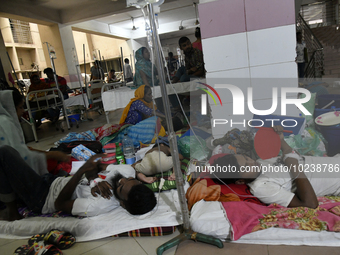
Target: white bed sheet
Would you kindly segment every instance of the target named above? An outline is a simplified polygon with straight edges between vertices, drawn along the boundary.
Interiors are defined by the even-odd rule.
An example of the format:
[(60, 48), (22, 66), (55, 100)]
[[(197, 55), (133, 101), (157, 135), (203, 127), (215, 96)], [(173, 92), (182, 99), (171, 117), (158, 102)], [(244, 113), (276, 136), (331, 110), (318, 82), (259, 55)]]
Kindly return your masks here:
[[(152, 211), (144, 215), (138, 216), (134, 216), (130, 214), (124, 209), (120, 207), (114, 210), (109, 213), (93, 217), (79, 219), (72, 217), (61, 218), (31, 217), (14, 222), (0, 221), (0, 238), (15, 239), (23, 239), (28, 238), (35, 234), (47, 232), (53, 229), (58, 229), (71, 232), (76, 238), (78, 242), (89, 241), (107, 237), (132, 230), (153, 227), (176, 226), (182, 224), (182, 219), (180, 211), (180, 207), (177, 190), (164, 191), (160, 193), (159, 205)], [(185, 184), (185, 191), (189, 187), (188, 183)], [(159, 197), (157, 192), (156, 197)]]
[[(83, 96), (80, 94), (81, 95), (72, 96), (65, 100), (64, 99), (65, 107), (76, 106), (80, 105), (80, 106), (86, 106), (87, 109), (89, 105), (88, 100), (88, 98), (86, 94), (84, 94), (84, 98), (83, 100)], [(85, 105), (84, 104), (84, 100), (85, 98)]]
[[(104, 111), (108, 112), (109, 111), (113, 111), (120, 108), (125, 108), (128, 103), (130, 99), (134, 98), (135, 89), (131, 89), (127, 87), (123, 87), (107, 91), (102, 93), (102, 99)], [(205, 79), (199, 79), (188, 82), (172, 84), (174, 87), (177, 93), (181, 93), (193, 91), (197, 90), (197, 87), (202, 87), (196, 82), (205, 82)], [(152, 87), (153, 98), (157, 98), (161, 97), (161, 93), (160, 86)], [(169, 95), (175, 93), (171, 85), (167, 85), (167, 92)]]
[[(323, 231), (319, 232), (311, 231), (276, 228), (272, 228), (258, 231), (243, 236), (238, 240), (232, 242), (239, 243), (272, 245), (297, 245), (320, 246), (327, 246), (340, 247), (340, 233)], [(225, 217), (225, 212), (220, 202), (208, 202), (201, 200), (194, 205), (191, 211), (190, 223), (193, 230), (197, 232), (213, 236), (222, 240), (223, 241), (230, 240), (231, 232), (231, 225)]]

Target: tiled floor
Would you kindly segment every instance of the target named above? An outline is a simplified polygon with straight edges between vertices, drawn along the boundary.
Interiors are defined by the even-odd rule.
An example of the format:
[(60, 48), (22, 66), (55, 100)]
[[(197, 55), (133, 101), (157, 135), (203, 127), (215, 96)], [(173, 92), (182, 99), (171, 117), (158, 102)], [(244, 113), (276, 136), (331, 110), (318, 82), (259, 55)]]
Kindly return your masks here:
[[(180, 255), (214, 254), (215, 255), (223, 254), (236, 255), (240, 254), (245, 255), (249, 254), (256, 255), (268, 254), (273, 255), (293, 254), (294, 253), (303, 255), (325, 254), (340, 254), (339, 247), (321, 247), (299, 246), (279, 246), (257, 245), (230, 243), (225, 243), (223, 249), (218, 248), (204, 243), (196, 243), (192, 241), (185, 241), (163, 253), (165, 255), (175, 254)], [(168, 236), (158, 237), (146, 237), (134, 238), (130, 237), (122, 238), (116, 238), (110, 237), (94, 241), (77, 243), (69, 249), (62, 252), (66, 255), (73, 255), (84, 254), (88, 255), (125, 254), (156, 254), (156, 248), (179, 234), (178, 230), (173, 234)], [(46, 150), (53, 146), (53, 143), (63, 137), (67, 134), (67, 130), (63, 133), (56, 131), (49, 121), (41, 125), (41, 130), (38, 131), (39, 143), (31, 142), (27, 145), (37, 149)], [(74, 127), (68, 132), (80, 132), (104, 125), (106, 121), (105, 115), (100, 115), (96, 112), (92, 112), (88, 115), (94, 120), (81, 122), (79, 128)], [(12, 254), (16, 248), (27, 243), (27, 239), (15, 240), (17, 239), (0, 239), (0, 255)], [(109, 117), (111, 123), (118, 123), (122, 112), (122, 108), (111, 113)]]

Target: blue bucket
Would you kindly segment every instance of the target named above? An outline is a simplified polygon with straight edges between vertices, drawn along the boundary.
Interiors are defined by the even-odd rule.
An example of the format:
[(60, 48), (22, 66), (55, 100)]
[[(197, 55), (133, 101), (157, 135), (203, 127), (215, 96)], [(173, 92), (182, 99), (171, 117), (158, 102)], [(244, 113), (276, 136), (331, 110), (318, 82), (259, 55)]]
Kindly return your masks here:
[(321, 108), (325, 106), (330, 103), (330, 102), (334, 100), (335, 102), (331, 105), (328, 107), (335, 106), (336, 108), (340, 108), (340, 95), (338, 94), (326, 94), (322, 95), (319, 95), (317, 98), (318, 104), (318, 108)]
[(340, 124), (332, 126), (320, 126), (318, 125), (319, 130), (327, 141), (328, 142), (327, 151), (327, 155), (329, 156), (333, 156), (339, 153), (340, 153)]
[(69, 115), (68, 118), (70, 122), (76, 122), (80, 120), (80, 114), (75, 114), (73, 115)]

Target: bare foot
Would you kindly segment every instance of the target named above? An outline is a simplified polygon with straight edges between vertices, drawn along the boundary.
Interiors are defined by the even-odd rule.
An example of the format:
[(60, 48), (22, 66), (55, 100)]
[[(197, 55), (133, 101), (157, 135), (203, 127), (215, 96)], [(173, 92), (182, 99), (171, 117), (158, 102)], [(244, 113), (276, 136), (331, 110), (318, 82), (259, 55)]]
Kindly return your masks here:
[(173, 181), (177, 179), (176, 178), (174, 171), (168, 178), (169, 181)]
[(137, 175), (137, 179), (139, 179), (139, 180), (144, 182), (147, 183), (151, 184), (152, 183), (155, 181), (156, 181), (157, 178), (155, 177), (147, 177), (142, 173), (138, 173)]
[(156, 181), (157, 178), (155, 177), (145, 177), (144, 182), (151, 184), (152, 183), (155, 181)]

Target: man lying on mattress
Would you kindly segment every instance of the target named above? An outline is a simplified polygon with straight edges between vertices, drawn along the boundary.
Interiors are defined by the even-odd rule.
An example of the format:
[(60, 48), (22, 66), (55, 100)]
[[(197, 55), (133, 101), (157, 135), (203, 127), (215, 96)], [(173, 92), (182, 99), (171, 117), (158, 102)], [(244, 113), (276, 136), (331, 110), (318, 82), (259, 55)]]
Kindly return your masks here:
[[(0, 200), (6, 204), (8, 216), (4, 219), (9, 221), (18, 220), (22, 218), (17, 209), (16, 197), (18, 197), (32, 210), (36, 212), (45, 214), (60, 211), (80, 216), (94, 216), (108, 212), (120, 206), (124, 208), (130, 213), (134, 215), (139, 215), (144, 214), (152, 210), (156, 204), (156, 199), (154, 193), (135, 178), (136, 172), (130, 165), (106, 165), (102, 163), (100, 159), (101, 155), (94, 155), (71, 177), (59, 177), (48, 174), (40, 176), (25, 162), (16, 150), (9, 146), (5, 145), (0, 147)], [(109, 170), (104, 182), (98, 175), (98, 172), (105, 170)]]
[(340, 177), (339, 168), (340, 158), (336, 156), (334, 157), (323, 157), (301, 156), (294, 152), (284, 140), (282, 133), (283, 129), (280, 125), (272, 128), (280, 135), (281, 141), (281, 150), (284, 157), (278, 157), (266, 160), (261, 160), (255, 161), (247, 156), (238, 154), (234, 155), (226, 155), (215, 160), (215, 169), (219, 166), (226, 166), (226, 172), (218, 172), (212, 173), (212, 178), (216, 178), (216, 181), (222, 184), (234, 183), (237, 184), (247, 184), (250, 188), (252, 194), (266, 204), (276, 203), (282, 206), (289, 207), (305, 207), (314, 208), (318, 207), (318, 203), (317, 196), (334, 195), (340, 195)]

